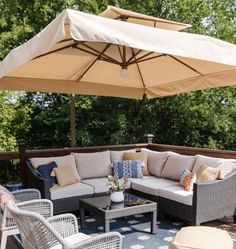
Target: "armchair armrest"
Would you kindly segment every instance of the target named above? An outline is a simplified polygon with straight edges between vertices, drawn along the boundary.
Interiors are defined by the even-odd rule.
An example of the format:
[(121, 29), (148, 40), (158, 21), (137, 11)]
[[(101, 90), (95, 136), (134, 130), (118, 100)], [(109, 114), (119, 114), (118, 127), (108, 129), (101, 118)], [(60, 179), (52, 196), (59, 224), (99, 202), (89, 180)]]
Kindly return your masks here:
[(116, 232), (108, 232), (88, 239), (73, 245), (74, 246), (70, 246), (70, 249), (77, 249), (75, 248), (82, 249), (95, 249), (114, 248), (121, 248), (122, 244), (122, 238), (120, 233)]
[(235, 215), (236, 205), (236, 174), (232, 174), (224, 179), (200, 184), (194, 184), (193, 193), (193, 210), (196, 215), (196, 223), (198, 224), (202, 222), (223, 218), (225, 216), (230, 216)]
[(35, 189), (22, 189), (24, 190), (19, 190), (12, 192), (12, 193), (16, 200), (21, 202), (31, 200), (37, 199), (41, 199), (41, 194), (39, 190)]
[(72, 214), (60, 214), (62, 215), (57, 215), (47, 219), (48, 221), (57, 232), (64, 238), (72, 235), (78, 233), (78, 225), (77, 218)]
[(27, 161), (26, 164), (27, 183), (27, 187), (30, 188), (35, 188), (39, 190), (42, 196), (42, 198), (50, 199), (50, 186), (49, 181), (48, 179), (43, 177), (38, 174), (30, 162), (31, 161)]

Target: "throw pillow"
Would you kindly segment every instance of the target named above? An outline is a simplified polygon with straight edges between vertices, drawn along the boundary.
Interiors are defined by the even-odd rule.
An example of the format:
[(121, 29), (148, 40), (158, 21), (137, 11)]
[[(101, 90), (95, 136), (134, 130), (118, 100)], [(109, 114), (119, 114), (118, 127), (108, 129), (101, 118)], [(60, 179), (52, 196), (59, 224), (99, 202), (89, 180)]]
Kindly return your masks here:
[(123, 160), (139, 160), (143, 161), (144, 165), (142, 169), (143, 173), (144, 176), (148, 176), (150, 175), (147, 167), (147, 161), (148, 157), (147, 153), (143, 152), (136, 152), (138, 153), (134, 152), (135, 153), (130, 152), (128, 153), (124, 153)]
[(126, 177), (131, 178), (142, 178), (143, 176), (142, 170), (143, 164), (143, 162), (139, 160), (129, 160), (125, 161), (119, 161), (113, 162), (114, 174), (115, 177), (120, 178)]
[(196, 183), (196, 174), (191, 172), (190, 171), (186, 169), (182, 174), (180, 178), (180, 183), (186, 191), (192, 191), (193, 189), (193, 184)]
[(74, 171), (72, 167), (65, 166), (63, 167), (59, 167), (54, 169), (55, 173), (58, 183), (59, 186), (64, 186), (72, 184), (77, 182), (76, 175), (75, 177)]
[(49, 179), (49, 183), (50, 189), (53, 185), (57, 184), (57, 180), (55, 176), (54, 174), (53, 176), (53, 171), (56, 167), (57, 169), (57, 165), (55, 161), (53, 161), (46, 164), (43, 164), (38, 166), (37, 171), (40, 175), (48, 179)]
[(199, 169), (196, 174), (197, 176), (197, 183), (203, 183), (216, 180), (221, 178), (221, 170), (218, 168), (211, 167), (206, 165), (201, 165)]
[(9, 202), (9, 200), (14, 202), (16, 203), (17, 202), (15, 198), (8, 189), (7, 189), (1, 185), (0, 186), (0, 202), (1, 200), (0, 205), (2, 210), (4, 210), (4, 207), (8, 200)]

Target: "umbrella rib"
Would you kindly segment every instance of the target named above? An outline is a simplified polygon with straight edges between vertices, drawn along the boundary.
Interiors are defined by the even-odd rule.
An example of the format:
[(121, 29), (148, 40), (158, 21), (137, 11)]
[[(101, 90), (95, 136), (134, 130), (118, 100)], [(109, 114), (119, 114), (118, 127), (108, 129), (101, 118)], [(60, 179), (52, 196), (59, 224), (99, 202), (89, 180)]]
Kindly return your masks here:
[(152, 54), (153, 54), (153, 52), (149, 52), (144, 55), (136, 59), (134, 56), (134, 60), (131, 60), (129, 64), (133, 64), (137, 61), (139, 61), (139, 60), (144, 58)]
[(161, 54), (159, 55), (153, 56), (148, 58), (139, 60), (140, 59), (135, 60), (128, 64), (131, 65), (137, 63), (138, 63), (150, 60), (165, 56), (167, 55), (165, 54)]
[(141, 51), (142, 53), (142, 50), (138, 50), (135, 54), (131, 56), (127, 62), (128, 65), (129, 63), (129, 62), (135, 58)]
[[(121, 63), (117, 60), (116, 60), (113, 58), (109, 56), (104, 53), (102, 54), (102, 58), (106, 57), (107, 61), (109, 61), (109, 60), (114, 62), (115, 64), (119, 64)], [(100, 51), (96, 49), (95, 49), (92, 47), (91, 47), (88, 45), (84, 43), (82, 45), (91, 50), (97, 53), (98, 55), (100, 52)], [(89, 54), (89, 51), (88, 52)]]
[[(146, 89), (146, 88), (142, 74), (139, 66), (136, 60), (136, 64), (140, 77), (144, 88)], [(132, 49), (131, 47), (132, 53), (134, 55), (134, 59), (135, 57), (133, 47)]]
[(123, 60), (123, 58), (120, 47), (118, 44), (117, 46), (120, 56), (122, 62)]
[(184, 62), (172, 55), (168, 54), (167, 53), (168, 56), (180, 63), (186, 67), (197, 73), (202, 76), (205, 75), (203, 74), (199, 71), (191, 66)]
[(77, 82), (81, 80), (84, 76), (96, 62), (96, 61), (101, 59), (102, 54), (111, 46), (111, 44), (107, 44), (107, 45), (97, 56), (93, 61), (84, 71), (79, 77), (76, 81), (77, 81)]
[(68, 45), (54, 50), (40, 55), (34, 58), (33, 60), (37, 59), (41, 57), (43, 57), (47, 55), (49, 55), (56, 52), (60, 51), (73, 46), (74, 44), (75, 43)]

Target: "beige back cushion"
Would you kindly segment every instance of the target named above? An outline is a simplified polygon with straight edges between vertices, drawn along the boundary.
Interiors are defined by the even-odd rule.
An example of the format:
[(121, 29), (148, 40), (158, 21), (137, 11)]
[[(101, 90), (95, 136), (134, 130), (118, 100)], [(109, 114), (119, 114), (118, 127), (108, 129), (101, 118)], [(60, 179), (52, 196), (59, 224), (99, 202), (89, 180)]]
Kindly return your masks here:
[(77, 181), (77, 180), (74, 174), (73, 168), (71, 167), (63, 166), (65, 167), (60, 167), (54, 168), (54, 170), (58, 183), (59, 186), (64, 186), (76, 183)]
[(76, 164), (81, 179), (93, 178), (100, 177), (106, 177), (111, 174), (112, 174), (112, 170), (110, 158), (110, 152), (108, 151), (103, 151), (105, 152), (85, 153), (71, 153), (75, 156)]
[(185, 169), (192, 171), (193, 166), (195, 158), (194, 156), (190, 156), (182, 155), (170, 154), (167, 159), (166, 163), (162, 172), (161, 177), (179, 181), (180, 179), (180, 177)]
[(197, 155), (196, 158), (193, 168), (193, 172), (195, 172), (196, 173), (202, 165), (207, 165), (212, 167), (219, 168), (224, 176), (231, 172), (231, 171), (236, 170), (236, 159), (226, 159), (211, 157), (201, 155)]
[(33, 158), (30, 159), (30, 161), (34, 168), (37, 169), (38, 166), (44, 164), (46, 164), (50, 162), (55, 161), (58, 167), (63, 167), (65, 166), (72, 167), (75, 176), (77, 181), (80, 181), (80, 177), (77, 170), (76, 166), (75, 157), (72, 155), (65, 155), (67, 156), (51, 157)]
[(161, 176), (161, 173), (163, 169), (164, 165), (169, 154), (169, 152), (158, 152), (150, 150), (144, 148), (140, 151), (143, 152), (147, 153), (148, 157), (148, 161), (147, 166), (148, 164), (148, 170), (150, 174), (151, 175), (159, 177)]
[(146, 152), (125, 152), (123, 158), (123, 160), (140, 160), (144, 162), (144, 168), (143, 166), (142, 170), (144, 176), (148, 176), (150, 175), (147, 167), (147, 162), (148, 156)]
[(110, 156), (111, 162), (116, 161), (122, 161), (123, 159), (124, 153), (129, 152), (134, 152), (132, 153), (136, 152), (135, 149), (133, 149), (129, 150), (115, 151), (110, 151)]

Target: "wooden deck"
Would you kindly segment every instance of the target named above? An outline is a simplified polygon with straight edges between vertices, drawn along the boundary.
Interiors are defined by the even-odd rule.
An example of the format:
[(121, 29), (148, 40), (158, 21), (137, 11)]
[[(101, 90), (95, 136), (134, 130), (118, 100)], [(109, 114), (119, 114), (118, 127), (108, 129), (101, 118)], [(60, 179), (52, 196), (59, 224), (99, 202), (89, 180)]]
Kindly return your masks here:
[[(226, 230), (231, 235), (232, 239), (236, 240), (236, 223), (235, 225), (231, 219), (229, 220), (219, 220), (203, 224), (204, 225), (218, 228), (224, 230)], [(23, 249), (19, 247), (18, 248), (14, 241), (10, 238), (9, 238), (7, 242), (7, 244), (6, 249)]]

